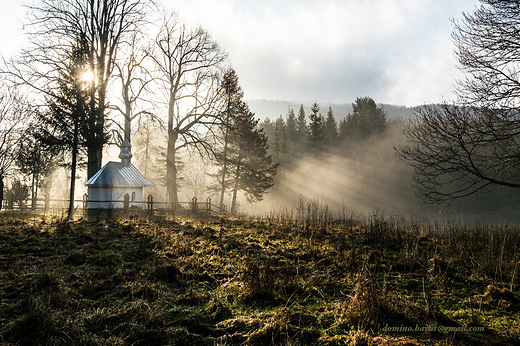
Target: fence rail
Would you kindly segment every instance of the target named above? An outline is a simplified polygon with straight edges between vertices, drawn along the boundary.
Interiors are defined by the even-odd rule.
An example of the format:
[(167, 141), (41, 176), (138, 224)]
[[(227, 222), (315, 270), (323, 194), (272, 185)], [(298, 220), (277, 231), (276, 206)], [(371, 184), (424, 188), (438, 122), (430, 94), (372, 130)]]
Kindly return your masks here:
[[(82, 200), (74, 200), (75, 210), (81, 209), (86, 212), (88, 210), (105, 210), (134, 211), (142, 210), (150, 213), (161, 212), (184, 212), (201, 213), (221, 215), (228, 213), (224, 206), (221, 208), (212, 203), (211, 198), (208, 197), (205, 202), (199, 202), (195, 196), (190, 202), (177, 202), (177, 205), (163, 201), (154, 201), (153, 195), (149, 195), (146, 201), (131, 201), (128, 194), (125, 195), (123, 200), (95, 200), (97, 201), (88, 200), (88, 195), (84, 194)], [(4, 200), (3, 209), (24, 209), (43, 210), (68, 209), (69, 205), (69, 200), (57, 199), (49, 199), (37, 198), (34, 203), (30, 198), (15, 205)], [(95, 203), (101, 203), (113, 206), (109, 208), (98, 207), (100, 206), (95, 204), (98, 208), (91, 207)], [(123, 207), (114, 207), (117, 205), (123, 205)]]

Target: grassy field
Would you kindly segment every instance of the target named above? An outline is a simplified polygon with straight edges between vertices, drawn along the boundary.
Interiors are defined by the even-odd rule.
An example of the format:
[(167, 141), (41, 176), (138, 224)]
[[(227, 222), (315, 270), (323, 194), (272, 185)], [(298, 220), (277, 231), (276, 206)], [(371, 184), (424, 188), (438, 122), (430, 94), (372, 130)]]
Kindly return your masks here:
[(90, 220), (84, 218), (68, 221), (55, 217), (1, 212), (0, 217), (0, 343), (8, 345), (474, 345), (520, 345), (520, 295), (518, 291), (520, 228), (501, 226), (413, 225), (400, 220), (374, 215), (362, 221), (344, 217), (341, 221), (309, 214), (297, 220), (279, 215), (260, 220), (224, 218), (179, 218), (167, 217)]

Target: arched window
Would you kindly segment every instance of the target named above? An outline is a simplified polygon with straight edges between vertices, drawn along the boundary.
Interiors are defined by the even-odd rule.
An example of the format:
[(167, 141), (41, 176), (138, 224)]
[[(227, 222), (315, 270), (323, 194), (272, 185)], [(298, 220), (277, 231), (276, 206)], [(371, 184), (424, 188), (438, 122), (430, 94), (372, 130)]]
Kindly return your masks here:
[(132, 202), (135, 201), (136, 195), (135, 190), (133, 193), (132, 191), (131, 200)]

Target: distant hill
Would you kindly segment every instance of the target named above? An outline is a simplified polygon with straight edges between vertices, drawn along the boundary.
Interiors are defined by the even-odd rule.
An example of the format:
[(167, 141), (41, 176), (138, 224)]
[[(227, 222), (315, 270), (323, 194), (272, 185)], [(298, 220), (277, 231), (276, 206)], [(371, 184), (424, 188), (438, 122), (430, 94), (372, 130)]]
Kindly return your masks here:
[[(253, 100), (246, 100), (252, 112), (262, 121), (267, 118), (274, 120), (281, 115), (285, 118), (289, 108), (295, 109), (294, 110), (297, 115), (301, 103), (297, 103), (288, 101), (272, 100), (257, 99)], [(339, 121), (347, 116), (352, 110), (352, 103), (346, 103), (338, 104), (325, 102), (323, 103), (319, 103), (322, 115), (326, 116), (326, 115), (330, 106), (336, 119), (338, 121)], [(386, 112), (389, 119), (398, 117), (409, 118), (413, 118), (413, 107), (400, 106), (385, 104), (378, 104), (378, 106), (383, 106), (383, 108)], [(304, 104), (304, 108), (307, 115), (310, 114), (311, 104)]]

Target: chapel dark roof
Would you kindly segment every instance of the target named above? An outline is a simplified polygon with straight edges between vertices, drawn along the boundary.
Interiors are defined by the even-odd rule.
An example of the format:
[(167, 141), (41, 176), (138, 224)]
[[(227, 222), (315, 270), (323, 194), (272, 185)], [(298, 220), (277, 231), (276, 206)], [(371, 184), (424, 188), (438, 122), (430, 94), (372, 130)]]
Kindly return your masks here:
[(110, 161), (104, 166), (93, 176), (86, 182), (86, 186), (91, 187), (140, 187), (153, 186), (154, 184), (147, 179), (130, 163), (127, 164), (119, 162)]

